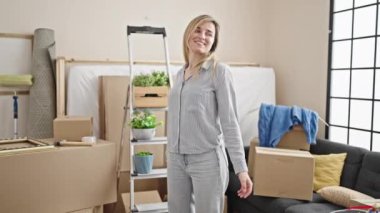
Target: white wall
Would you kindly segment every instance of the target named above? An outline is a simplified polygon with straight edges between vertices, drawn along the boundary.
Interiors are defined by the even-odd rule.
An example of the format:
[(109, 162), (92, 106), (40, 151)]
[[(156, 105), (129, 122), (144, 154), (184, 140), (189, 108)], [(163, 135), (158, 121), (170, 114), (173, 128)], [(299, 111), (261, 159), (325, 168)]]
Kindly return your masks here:
[[(171, 60), (182, 60), (182, 36), (187, 23), (195, 16), (206, 13), (211, 15), (218, 19), (221, 25), (221, 43), (218, 55), (220, 59), (237, 62), (258, 62), (260, 53), (258, 49), (261, 44), (260, 32), (256, 27), (262, 22), (259, 18), (255, 4), (256, 0), (241, 0), (237, 1), (221, 0), (194, 0), (190, 1), (178, 0), (162, 0), (158, 1), (146, 0), (37, 0), (31, 1), (23, 0), (0, 0), (0, 32), (27, 33), (33, 33), (34, 29), (44, 27), (54, 29), (57, 43), (57, 55), (71, 58), (90, 59), (104, 59), (127, 60), (126, 25), (135, 25), (166, 26), (168, 33)], [(159, 37), (152, 39), (143, 36), (135, 39), (136, 58), (142, 60), (150, 60), (163, 59), (162, 42)]]
[[(207, 13), (218, 19), (221, 25), (221, 41), (218, 53), (219, 58), (224, 61), (235, 62), (257, 62), (265, 66), (275, 67), (276, 75), (276, 91), (278, 104), (291, 105), (298, 105), (310, 108), (316, 111), (324, 118), (325, 113), (327, 78), (328, 36), (329, 0), (194, 0), (190, 1), (178, 0), (162, 0), (158, 1), (144, 0), (37, 0), (0, 0), (0, 32), (25, 33), (33, 33), (34, 29), (44, 27), (55, 29), (57, 45), (57, 55), (68, 58), (95, 59), (127, 60), (126, 25), (143, 25), (166, 26), (168, 33), (171, 60), (182, 61), (182, 36), (187, 23), (194, 17), (200, 14)], [(158, 36), (155, 40), (144, 37), (135, 38), (135, 55), (138, 60), (154, 60), (163, 59), (162, 45)], [(320, 128), (320, 136), (324, 136), (324, 128)]]
[[(267, 25), (263, 28), (266, 39), (265, 49), (266, 47), (265, 55), (261, 63), (266, 66), (270, 66), (274, 68), (276, 75), (276, 99), (278, 104), (289, 105), (298, 105), (312, 109), (319, 113), (320, 117), (325, 118), (327, 82), (328, 42), (329, 6), (329, 0), (265, 0), (265, 3), (261, 5), (263, 17)], [(319, 136), (323, 138), (325, 129), (320, 121), (320, 126)]]

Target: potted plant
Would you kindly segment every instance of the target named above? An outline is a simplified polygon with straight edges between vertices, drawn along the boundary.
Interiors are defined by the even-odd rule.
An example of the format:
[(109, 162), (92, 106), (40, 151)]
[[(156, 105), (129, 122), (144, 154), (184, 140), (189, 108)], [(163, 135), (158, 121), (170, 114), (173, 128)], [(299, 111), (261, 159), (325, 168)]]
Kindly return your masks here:
[(154, 157), (152, 153), (148, 152), (138, 152), (133, 156), (135, 171), (135, 173), (142, 174), (147, 174), (151, 172), (153, 165), (153, 161)]
[(152, 139), (155, 135), (155, 130), (156, 126), (161, 125), (162, 121), (161, 122), (157, 122), (156, 120), (156, 116), (149, 111), (147, 110), (139, 111), (141, 110), (135, 110), (133, 114), (130, 124), (132, 127), (132, 132), (134, 139), (141, 140), (147, 140)]
[(165, 107), (167, 106), (169, 86), (169, 80), (168, 76), (165, 72), (161, 71), (156, 71), (150, 74), (143, 74), (135, 76), (132, 83), (133, 85), (133, 89), (134, 107)]

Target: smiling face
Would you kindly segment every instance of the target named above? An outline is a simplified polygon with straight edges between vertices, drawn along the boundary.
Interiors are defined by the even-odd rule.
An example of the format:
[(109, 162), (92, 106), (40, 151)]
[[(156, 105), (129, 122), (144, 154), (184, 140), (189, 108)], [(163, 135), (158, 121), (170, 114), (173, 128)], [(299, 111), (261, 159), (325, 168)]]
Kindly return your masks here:
[[(189, 58), (194, 56), (199, 58), (203, 58), (205, 60), (208, 58), (214, 58), (214, 54), (219, 42), (219, 34), (220, 28), (218, 23), (215, 19), (208, 15), (201, 15), (194, 18), (188, 25), (184, 33), (183, 40), (183, 53), (186, 64), (189, 64)], [(201, 59), (200, 63), (204, 62)]]
[(202, 55), (206, 55), (209, 53), (212, 46), (215, 40), (215, 31), (216, 31), (214, 23), (210, 22), (205, 22), (200, 24), (191, 32), (189, 36), (188, 43), (189, 52), (193, 54)]

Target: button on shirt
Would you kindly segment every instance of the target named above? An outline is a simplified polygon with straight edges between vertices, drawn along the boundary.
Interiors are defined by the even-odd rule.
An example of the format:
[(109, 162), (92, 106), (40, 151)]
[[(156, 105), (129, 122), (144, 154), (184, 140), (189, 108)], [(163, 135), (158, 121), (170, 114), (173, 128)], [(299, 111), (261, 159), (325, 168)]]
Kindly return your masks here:
[(210, 60), (203, 63), (199, 73), (184, 81), (184, 76), (185, 66), (180, 70), (177, 75), (169, 96), (168, 115), (168, 152), (184, 154), (197, 154), (207, 152), (217, 148), (217, 146), (225, 146), (230, 156), (235, 172), (248, 171), (244, 156), (244, 152), (242, 139), (237, 117), (235, 92), (230, 68), (226, 64), (217, 63), (214, 73), (213, 61)]

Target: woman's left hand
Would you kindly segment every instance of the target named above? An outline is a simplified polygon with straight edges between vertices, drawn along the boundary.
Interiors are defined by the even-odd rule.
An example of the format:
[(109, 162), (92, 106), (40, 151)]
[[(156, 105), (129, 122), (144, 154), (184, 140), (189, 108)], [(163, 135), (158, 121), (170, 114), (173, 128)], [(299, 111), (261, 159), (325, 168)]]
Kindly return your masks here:
[(241, 198), (247, 198), (252, 192), (252, 182), (248, 174), (248, 172), (240, 172), (238, 175), (240, 181), (241, 187), (237, 192), (238, 196)]

